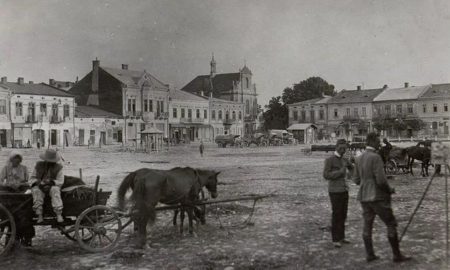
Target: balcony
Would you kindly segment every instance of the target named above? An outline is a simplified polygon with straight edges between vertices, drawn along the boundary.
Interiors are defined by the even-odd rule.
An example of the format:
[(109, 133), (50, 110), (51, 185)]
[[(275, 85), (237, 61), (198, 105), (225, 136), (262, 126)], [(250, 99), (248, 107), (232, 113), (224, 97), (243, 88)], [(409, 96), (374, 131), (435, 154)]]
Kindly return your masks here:
[(236, 123), (238, 121), (235, 119), (224, 119), (223, 122), (224, 125), (231, 125)]
[(205, 119), (201, 118), (180, 118), (180, 123), (195, 124), (203, 124), (205, 123)]
[(25, 122), (26, 123), (37, 123), (38, 121), (37, 117), (34, 115), (28, 115), (27, 117), (26, 115)]
[(56, 124), (64, 122), (62, 121), (64, 120), (57, 115), (53, 115), (49, 117), (51, 118), (49, 119), (51, 124)]

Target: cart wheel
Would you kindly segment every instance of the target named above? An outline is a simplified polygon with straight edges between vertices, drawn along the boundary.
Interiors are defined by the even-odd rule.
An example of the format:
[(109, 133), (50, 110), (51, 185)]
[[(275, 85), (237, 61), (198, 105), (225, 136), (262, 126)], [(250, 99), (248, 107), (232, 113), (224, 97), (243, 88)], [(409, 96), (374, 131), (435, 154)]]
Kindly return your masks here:
[[(114, 248), (119, 240), (122, 229), (121, 221), (119, 215), (111, 208), (101, 205), (97, 205), (87, 209), (80, 214), (76, 221), (74, 231), (75, 229), (75, 237), (82, 248), (90, 252), (102, 252), (110, 250)], [(87, 230), (92, 237), (88, 240), (83, 234), (83, 230)]]
[(13, 246), (15, 240), (16, 234), (16, 227), (14, 219), (11, 213), (1, 204), (0, 205), (0, 256), (3, 256), (7, 254)]
[[(75, 234), (75, 227), (73, 226), (67, 229), (61, 229), (61, 233), (70, 240), (74, 241), (78, 241)], [(87, 242), (91, 240), (93, 236), (90, 230), (86, 228), (82, 228), (80, 234), (84, 242)]]
[(388, 160), (385, 166), (386, 166), (386, 170), (389, 174), (393, 174), (397, 173), (399, 169), (395, 161), (391, 160)]

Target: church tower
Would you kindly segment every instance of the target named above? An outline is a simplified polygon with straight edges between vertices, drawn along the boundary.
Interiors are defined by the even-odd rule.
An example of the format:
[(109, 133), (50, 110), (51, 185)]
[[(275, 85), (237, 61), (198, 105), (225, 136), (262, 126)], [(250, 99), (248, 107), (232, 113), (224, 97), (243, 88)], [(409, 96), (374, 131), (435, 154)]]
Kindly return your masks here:
[(210, 75), (212, 79), (216, 74), (216, 62), (214, 58), (214, 54), (213, 52), (212, 57), (210, 64)]

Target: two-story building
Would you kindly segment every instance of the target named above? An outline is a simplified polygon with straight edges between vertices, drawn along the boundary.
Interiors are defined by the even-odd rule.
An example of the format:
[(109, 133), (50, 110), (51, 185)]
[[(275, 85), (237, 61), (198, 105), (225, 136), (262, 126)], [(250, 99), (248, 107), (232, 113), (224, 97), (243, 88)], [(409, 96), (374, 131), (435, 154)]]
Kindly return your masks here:
[(432, 84), (427, 90), (420, 95), (417, 102), (415, 102), (416, 110), (418, 118), (419, 118), (425, 122), (426, 127), (423, 132), (424, 135), (435, 137), (447, 138), (449, 137), (450, 115), (449, 107), (450, 101), (450, 84)]
[(241, 103), (210, 97), (209, 99), (210, 113), (210, 124), (212, 129), (213, 137), (214, 138), (218, 135), (222, 135), (231, 134), (243, 136), (245, 135), (244, 117), (245, 105)]
[(327, 115), (328, 124), (327, 128), (328, 132), (331, 136), (342, 137), (351, 139), (355, 136), (365, 136), (368, 132), (373, 130), (372, 126), (373, 112), (372, 102), (379, 94), (383, 92), (383, 88), (362, 90), (359, 85), (356, 90), (343, 90), (331, 98), (326, 102), (328, 106), (328, 117)]
[(23, 78), (19, 77), (17, 82), (12, 82), (2, 81), (1, 86), (11, 91), (10, 102), (11, 124), (12, 128), (11, 137), (11, 144), (15, 147), (38, 146), (36, 145), (45, 146), (48, 144), (54, 146), (67, 146), (71, 145), (73, 138), (74, 112), (75, 101), (73, 96), (62, 90), (43, 83), (37, 84), (31, 82), (25, 83)]
[(125, 142), (140, 141), (140, 132), (151, 127), (161, 130), (167, 138), (169, 132), (168, 123), (168, 116), (169, 86), (144, 70), (132, 70), (128, 69), (128, 65), (123, 64), (121, 69), (101, 66), (99, 60), (94, 60), (92, 70), (72, 87), (68, 92), (76, 96), (77, 105), (95, 106), (103, 110), (117, 114), (124, 118), (126, 128), (123, 135)]
[[(419, 97), (427, 91), (432, 85), (418, 86), (411, 86), (407, 83), (405, 83), (404, 87), (398, 88), (385, 88), (378, 96), (373, 99), (373, 110), (374, 116), (394, 119), (399, 118), (407, 120), (418, 118), (418, 114), (422, 108), (418, 102)], [(410, 137), (414, 135), (412, 129), (408, 128), (406, 131), (406, 136)], [(394, 133), (394, 129), (390, 130), (386, 130), (388, 136), (399, 135)]]
[(244, 104), (243, 119), (245, 128), (244, 133), (249, 135), (254, 133), (257, 127), (256, 126), (258, 113), (258, 108), (256, 86), (252, 81), (252, 72), (246, 65), (237, 72), (235, 73), (216, 73), (216, 66), (217, 64), (213, 55), (210, 65), (210, 75), (201, 75), (196, 77), (181, 89), (182, 90), (202, 96), (212, 96), (213, 98), (226, 100), (238, 104)]
[(209, 100), (207, 98), (203, 97), (183, 91), (174, 89), (170, 89), (169, 115), (169, 129), (170, 139), (176, 143), (182, 142), (199, 141), (213, 141), (214, 138), (210, 124)]

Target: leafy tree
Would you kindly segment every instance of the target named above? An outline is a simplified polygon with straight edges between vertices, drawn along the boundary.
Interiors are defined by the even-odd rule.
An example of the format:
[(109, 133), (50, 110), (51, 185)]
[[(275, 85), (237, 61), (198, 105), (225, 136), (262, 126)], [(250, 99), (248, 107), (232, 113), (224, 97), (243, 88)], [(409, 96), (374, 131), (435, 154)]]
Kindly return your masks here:
[(286, 129), (288, 124), (288, 110), (286, 105), (281, 103), (281, 96), (273, 97), (269, 102), (269, 104), (265, 106), (267, 110), (263, 113), (264, 119), (264, 130), (275, 129)]
[(330, 84), (322, 78), (318, 77), (311, 77), (305, 80), (304, 80), (297, 84), (294, 84), (293, 88), (288, 87), (283, 90), (282, 96), (282, 100), (284, 104), (290, 104), (307, 100), (321, 97), (324, 95), (334, 96), (337, 93), (334, 89), (334, 85)]
[(412, 129), (414, 131), (418, 131), (424, 129), (426, 125), (424, 121), (418, 118), (414, 118), (416, 119), (405, 120), (406, 123), (408, 127)]

